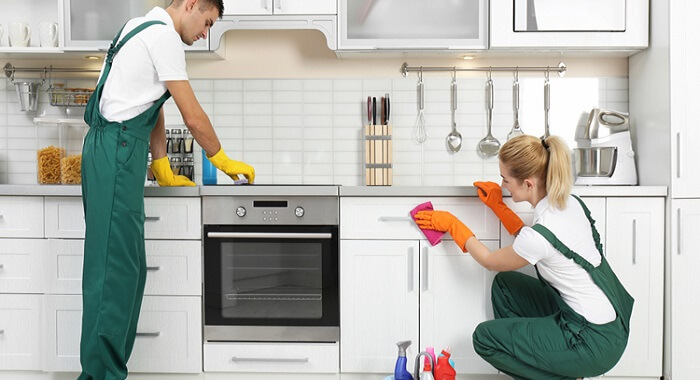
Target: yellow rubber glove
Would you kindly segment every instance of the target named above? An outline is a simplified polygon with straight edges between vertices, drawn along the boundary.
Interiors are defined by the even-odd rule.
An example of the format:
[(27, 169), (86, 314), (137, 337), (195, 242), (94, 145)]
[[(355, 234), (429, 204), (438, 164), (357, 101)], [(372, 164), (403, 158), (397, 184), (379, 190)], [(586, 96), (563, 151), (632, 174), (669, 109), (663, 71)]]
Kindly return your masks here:
[(474, 182), (473, 185), (478, 188), (477, 192), (480, 200), (492, 210), (502, 223), (503, 225), (511, 235), (515, 234), (523, 227), (524, 223), (503, 201), (501, 187), (497, 184), (493, 182)]
[(443, 211), (424, 210), (415, 214), (416, 224), (422, 229), (428, 229), (449, 232), (458, 246), (463, 252), (467, 252), (465, 245), (468, 239), (474, 235), (470, 229), (449, 212)]
[(159, 185), (164, 187), (181, 186), (196, 186), (196, 184), (187, 177), (182, 175), (174, 175), (174, 174), (170, 166), (169, 160), (167, 156), (154, 160), (151, 164), (151, 169)]
[(228, 175), (234, 180), (238, 180), (238, 174), (244, 175), (248, 182), (252, 184), (255, 178), (255, 172), (253, 167), (243, 162), (232, 160), (224, 153), (223, 149), (219, 149), (221, 150), (213, 156), (209, 157), (209, 159), (213, 165)]

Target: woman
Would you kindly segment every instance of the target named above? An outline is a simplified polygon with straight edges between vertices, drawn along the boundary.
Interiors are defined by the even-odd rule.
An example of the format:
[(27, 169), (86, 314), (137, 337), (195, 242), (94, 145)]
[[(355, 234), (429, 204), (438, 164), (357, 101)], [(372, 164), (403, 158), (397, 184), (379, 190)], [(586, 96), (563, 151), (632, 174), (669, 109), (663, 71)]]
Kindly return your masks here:
[[(544, 139), (523, 135), (508, 141), (499, 151), (499, 165), (503, 186), (508, 190), (515, 202), (527, 201), (535, 208), (534, 226), (526, 227), (518, 216), (503, 203), (500, 186), (492, 182), (475, 182), (480, 199), (493, 210), (510, 234), (517, 234), (513, 245), (492, 251), (482, 244), (464, 224), (446, 211), (423, 211), (416, 214), (416, 221), (421, 228), (450, 232), (456, 244), (487, 269), (499, 271), (492, 284), (492, 298), (495, 320), (480, 323), (473, 334), (473, 344), (477, 353), (499, 370), (517, 379), (570, 379), (603, 374), (615, 365), (625, 350), (629, 333), (629, 320), (634, 301), (621, 284), (604, 258), (597, 230), (586, 206), (578, 197), (571, 195), (572, 180), (569, 150), (563, 140), (553, 135)], [(514, 271), (529, 264), (535, 265), (539, 279)]]

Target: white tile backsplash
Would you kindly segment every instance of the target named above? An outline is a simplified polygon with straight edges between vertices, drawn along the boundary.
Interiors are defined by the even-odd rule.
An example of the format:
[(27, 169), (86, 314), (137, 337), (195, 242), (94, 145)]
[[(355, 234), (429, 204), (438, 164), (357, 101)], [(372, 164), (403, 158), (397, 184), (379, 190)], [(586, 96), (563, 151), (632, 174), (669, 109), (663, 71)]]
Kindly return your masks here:
[[(476, 145), (486, 134), (485, 78), (458, 78), (456, 124), (464, 139), (459, 153), (450, 153), (444, 141), (451, 128), (451, 76), (424, 78), (427, 141), (421, 145), (414, 140), (417, 111), (417, 77), (413, 74), (407, 78), (337, 79), (259, 79), (191, 80), (192, 86), (203, 108), (208, 114), (229, 157), (254, 165), (258, 183), (332, 183), (350, 186), (362, 185), (364, 180), (362, 165), (364, 144), (362, 126), (367, 122), (366, 101), (368, 96), (376, 97), (378, 102), (386, 92), (391, 96), (391, 122), (393, 126), (394, 186), (433, 186), (468, 185), (477, 180), (499, 180), (497, 158), (483, 158), (477, 154)], [(0, 183), (36, 184), (36, 150), (46, 145), (59, 145), (58, 128), (54, 126), (35, 127), (33, 118), (45, 111), (59, 115), (63, 110), (47, 105), (47, 97), (43, 93), (37, 114), (19, 111), (14, 87), (7, 80), (5, 86), (0, 85)], [(629, 99), (627, 78), (552, 78), (549, 120), (551, 134), (561, 135), (571, 148), (575, 147), (574, 130), (592, 107), (603, 107), (627, 112)], [(526, 133), (539, 136), (544, 132), (543, 77), (520, 77), (520, 124)], [(493, 77), (495, 90), (492, 134), (503, 143), (513, 123), (512, 77)], [(183, 126), (183, 121), (173, 101), (169, 100), (164, 107), (167, 126)], [(72, 151), (78, 151), (85, 131), (72, 129), (60, 141)], [(201, 151), (197, 146), (194, 154), (196, 179), (200, 181)], [(74, 87), (91, 87), (85, 80), (69, 80), (67, 84)], [(218, 183), (231, 183), (230, 179), (219, 172)]]

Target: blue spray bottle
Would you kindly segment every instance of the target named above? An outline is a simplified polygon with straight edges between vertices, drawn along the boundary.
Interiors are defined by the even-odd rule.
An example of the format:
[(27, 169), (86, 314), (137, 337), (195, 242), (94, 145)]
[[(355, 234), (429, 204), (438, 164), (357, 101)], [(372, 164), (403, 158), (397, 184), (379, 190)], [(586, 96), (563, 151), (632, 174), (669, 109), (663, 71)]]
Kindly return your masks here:
[(407, 364), (406, 349), (410, 346), (411, 342), (410, 340), (408, 341), (397, 342), (398, 350), (398, 356), (395, 367), (394, 376), (394, 380), (413, 380), (413, 376), (411, 374), (407, 369)]

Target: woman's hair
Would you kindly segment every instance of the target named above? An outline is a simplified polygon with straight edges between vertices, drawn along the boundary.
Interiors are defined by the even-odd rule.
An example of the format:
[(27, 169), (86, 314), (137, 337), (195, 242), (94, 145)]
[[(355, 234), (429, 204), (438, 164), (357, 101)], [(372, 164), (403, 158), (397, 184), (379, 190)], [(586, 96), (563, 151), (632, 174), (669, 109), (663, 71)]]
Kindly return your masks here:
[(521, 183), (528, 178), (537, 178), (545, 184), (550, 203), (560, 209), (564, 209), (572, 187), (572, 180), (570, 152), (565, 142), (557, 136), (550, 136), (543, 140), (529, 135), (521, 135), (506, 142), (499, 151), (499, 159), (508, 168), (509, 174)]

